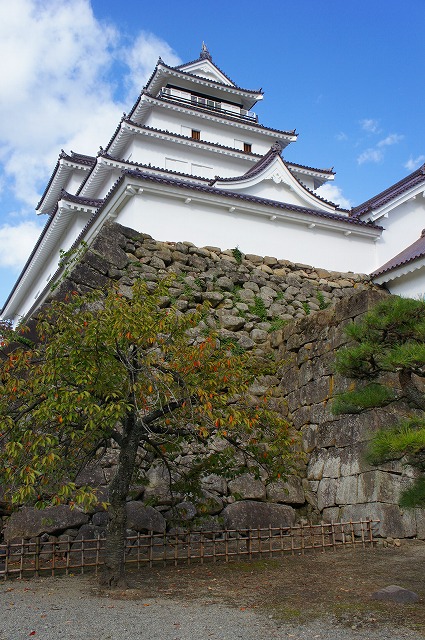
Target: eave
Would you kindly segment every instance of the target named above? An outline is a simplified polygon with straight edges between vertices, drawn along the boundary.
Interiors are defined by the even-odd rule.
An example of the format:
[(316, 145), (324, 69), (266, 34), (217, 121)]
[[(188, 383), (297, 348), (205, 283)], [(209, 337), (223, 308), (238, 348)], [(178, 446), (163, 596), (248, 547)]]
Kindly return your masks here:
[(223, 83), (186, 72), (174, 67), (170, 67), (161, 61), (157, 65), (145, 89), (154, 95), (172, 79), (179, 82), (183, 89), (185, 87), (196, 86), (200, 90), (205, 93), (206, 88), (210, 89), (212, 95), (225, 99), (229, 95), (233, 96), (233, 102), (237, 95), (245, 109), (250, 109), (258, 101), (263, 99), (263, 95), (261, 91), (244, 89), (232, 84)]
[(52, 175), (40, 200), (35, 210), (40, 214), (51, 213), (54, 209), (59, 198), (62, 190), (65, 186), (71, 174), (76, 171), (81, 173), (82, 180), (85, 173), (90, 173), (96, 158), (75, 154), (71, 156), (62, 151), (60, 155)]
[(368, 217), (373, 220), (385, 215), (387, 212), (425, 189), (425, 164), (409, 175), (372, 198), (352, 209), (350, 214), (354, 217)]
[[(34, 279), (45, 264), (46, 258), (55, 248), (66, 229), (78, 213), (85, 214), (89, 219), (99, 207), (102, 201), (91, 201), (68, 194), (62, 193), (62, 197), (58, 202), (54, 214), (50, 217), (41, 233), (37, 242), (1, 311), (2, 318), (15, 317), (14, 309), (18, 308), (24, 298), (29, 295)], [(45, 286), (49, 292), (53, 279)], [(38, 301), (35, 306), (38, 307)]]
[(375, 275), (376, 272), (371, 273), (371, 277), (375, 283), (383, 285), (392, 282), (397, 279), (421, 269), (425, 268), (425, 255), (418, 258), (381, 272), (381, 268), (376, 271), (380, 273), (380, 275)]
[[(138, 124), (142, 124), (147, 114), (152, 107), (159, 107), (175, 111), (181, 113), (186, 113), (224, 125), (249, 131), (270, 137), (283, 143), (284, 147), (297, 140), (297, 134), (293, 131), (285, 131), (269, 128), (257, 123), (236, 116), (224, 115), (219, 115), (215, 112), (209, 111), (200, 107), (192, 106), (166, 100), (144, 93), (140, 98), (137, 109), (130, 113), (127, 119)], [(112, 143), (116, 134), (115, 133), (105, 150), (109, 151)]]

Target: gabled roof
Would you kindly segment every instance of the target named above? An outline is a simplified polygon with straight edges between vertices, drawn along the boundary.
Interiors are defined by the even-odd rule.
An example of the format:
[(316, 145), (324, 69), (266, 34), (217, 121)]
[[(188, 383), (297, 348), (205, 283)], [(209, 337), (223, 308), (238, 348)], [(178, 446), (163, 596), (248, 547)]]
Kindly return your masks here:
[[(247, 89), (239, 86), (234, 83), (213, 63), (211, 63), (215, 68), (229, 80), (230, 84), (207, 78), (202, 78), (206, 83), (219, 88), (224, 88), (227, 90), (231, 89), (240, 92), (254, 96), (258, 96), (257, 99), (264, 94), (263, 93), (262, 89)], [(160, 57), (153, 73), (144, 88), (147, 89), (152, 85), (156, 77), (158, 69), (173, 71), (182, 75), (182, 77), (186, 76), (193, 79), (199, 80), (201, 76), (185, 71), (184, 68), (190, 64), (181, 65), (177, 67), (168, 66)]]
[(286, 175), (289, 175), (294, 182), (298, 185), (301, 191), (305, 193), (310, 201), (312, 197), (319, 202), (331, 207), (334, 210), (339, 209), (338, 205), (323, 198), (304, 185), (290, 169), (285, 161), (281, 156), (282, 146), (279, 142), (275, 142), (264, 156), (243, 175), (229, 178), (217, 178), (210, 183), (217, 186), (222, 183), (238, 183), (240, 184), (264, 173), (278, 159), (276, 167), (279, 172), (279, 166), (286, 169)]
[(203, 41), (202, 46), (199, 58), (190, 62), (179, 65), (173, 68), (180, 70), (185, 70), (188, 68), (190, 68), (199, 63), (203, 64), (207, 60), (209, 65), (228, 81), (231, 85), (236, 86), (233, 80), (222, 70), (213, 62), (212, 57), (207, 47)]
[(425, 183), (425, 164), (406, 177), (370, 199), (356, 207), (352, 208), (351, 213), (352, 216), (357, 217), (374, 211), (414, 187), (422, 183)]
[(425, 228), (421, 234), (420, 238), (379, 268), (370, 275), (373, 277), (377, 277), (395, 270), (402, 265), (406, 265), (420, 258), (425, 257)]

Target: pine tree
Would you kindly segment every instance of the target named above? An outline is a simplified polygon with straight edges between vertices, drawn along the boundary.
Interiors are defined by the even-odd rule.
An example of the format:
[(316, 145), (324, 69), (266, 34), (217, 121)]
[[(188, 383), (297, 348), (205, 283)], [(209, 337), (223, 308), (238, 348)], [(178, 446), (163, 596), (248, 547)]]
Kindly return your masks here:
[(402, 494), (400, 505), (405, 506), (425, 506), (425, 302), (416, 300), (392, 296), (379, 303), (358, 322), (350, 324), (345, 330), (352, 343), (338, 351), (336, 363), (338, 372), (357, 381), (356, 387), (336, 397), (333, 407), (334, 413), (357, 413), (376, 407), (382, 407), (401, 400), (407, 403), (412, 409), (412, 416), (402, 420), (394, 427), (382, 429), (375, 434), (369, 445), (368, 458), (372, 465), (406, 457), (409, 463), (422, 472), (413, 485)]

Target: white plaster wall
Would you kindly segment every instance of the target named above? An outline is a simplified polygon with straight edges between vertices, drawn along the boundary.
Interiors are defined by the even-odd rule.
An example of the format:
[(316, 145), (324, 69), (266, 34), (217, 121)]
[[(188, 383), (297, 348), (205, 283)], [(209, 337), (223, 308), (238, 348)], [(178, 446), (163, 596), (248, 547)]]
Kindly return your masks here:
[(199, 246), (212, 245), (225, 249), (238, 246), (242, 252), (273, 256), (280, 258), (338, 271), (369, 272), (375, 260), (374, 252), (375, 246), (374, 241), (353, 235), (346, 237), (341, 233), (317, 228), (308, 229), (307, 225), (276, 221), (270, 221), (268, 217), (261, 218), (237, 212), (232, 213), (222, 206), (200, 204), (194, 200), (189, 204), (184, 204), (185, 195), (180, 199), (166, 199), (146, 192), (130, 199), (120, 212), (117, 222), (151, 235), (157, 240), (168, 241), (190, 241)]
[(376, 264), (374, 268), (376, 269), (384, 264), (414, 242), (419, 239), (421, 232), (425, 227), (425, 200), (420, 194), (416, 199), (412, 199), (389, 212), (388, 218), (382, 217), (376, 221), (378, 225), (383, 226), (385, 230), (377, 244)]
[[(243, 157), (237, 157), (231, 156), (206, 148), (196, 148), (192, 146), (183, 144), (179, 141), (167, 141), (161, 140), (159, 145), (158, 139), (147, 136), (135, 136), (126, 151), (125, 158), (131, 154), (131, 161), (146, 164), (150, 164), (155, 167), (166, 168), (166, 158), (179, 160), (186, 163), (189, 168), (193, 164), (207, 167), (211, 167), (211, 177), (218, 175), (225, 177), (229, 177), (238, 176), (246, 172), (252, 164), (247, 164)], [(186, 169), (181, 169), (190, 173), (192, 171)]]
[(243, 123), (239, 124), (230, 122), (217, 123), (206, 118), (166, 109), (158, 108), (150, 112), (145, 124), (151, 127), (174, 132), (179, 134), (188, 135), (182, 128), (200, 130), (201, 139), (231, 147), (240, 148), (235, 144), (235, 140), (240, 140), (252, 144), (252, 152), (257, 154), (264, 155), (270, 148), (275, 139), (260, 132), (262, 131), (247, 131)]
[(63, 188), (69, 193), (75, 195), (76, 192), (84, 178), (86, 177), (88, 172), (74, 170), (66, 182)]
[(418, 299), (425, 299), (425, 267), (423, 267), (391, 281), (386, 284), (391, 293), (396, 295)]

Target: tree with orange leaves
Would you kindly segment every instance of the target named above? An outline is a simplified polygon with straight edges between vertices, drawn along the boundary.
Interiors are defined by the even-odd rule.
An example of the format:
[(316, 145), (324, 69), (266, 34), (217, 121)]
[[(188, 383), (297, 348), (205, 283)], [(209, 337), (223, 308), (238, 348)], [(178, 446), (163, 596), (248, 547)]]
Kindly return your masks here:
[[(3, 384), (0, 389), (0, 481), (5, 486), (11, 505), (33, 504), (40, 507), (69, 502), (88, 509), (98, 500), (94, 488), (77, 486), (74, 480), (87, 463), (100, 460), (111, 445), (119, 449), (119, 460), (109, 488), (108, 507), (109, 520), (102, 582), (113, 587), (125, 583), (124, 552), (126, 521), (126, 500), (137, 469), (137, 455), (144, 451), (159, 457), (168, 468), (170, 481), (180, 495), (194, 495), (201, 476), (212, 472), (231, 477), (243, 472), (248, 464), (266, 468), (271, 478), (287, 473), (292, 459), (287, 422), (265, 402), (256, 407), (249, 398), (249, 388), (258, 376), (276, 372), (278, 364), (268, 359), (261, 359), (221, 341), (212, 330), (205, 330), (203, 337), (193, 337), (193, 331), (208, 310), (204, 307), (185, 315), (172, 306), (164, 306), (170, 281), (159, 282), (153, 292), (142, 280), (133, 285), (131, 297), (119, 295), (115, 289), (83, 296), (75, 294), (69, 301), (50, 303), (38, 317), (37, 338), (32, 345), (25, 337), (25, 328), (14, 331), (4, 326), (0, 373)], [(195, 455), (190, 470), (179, 467), (178, 460), (190, 444), (202, 453)]]

